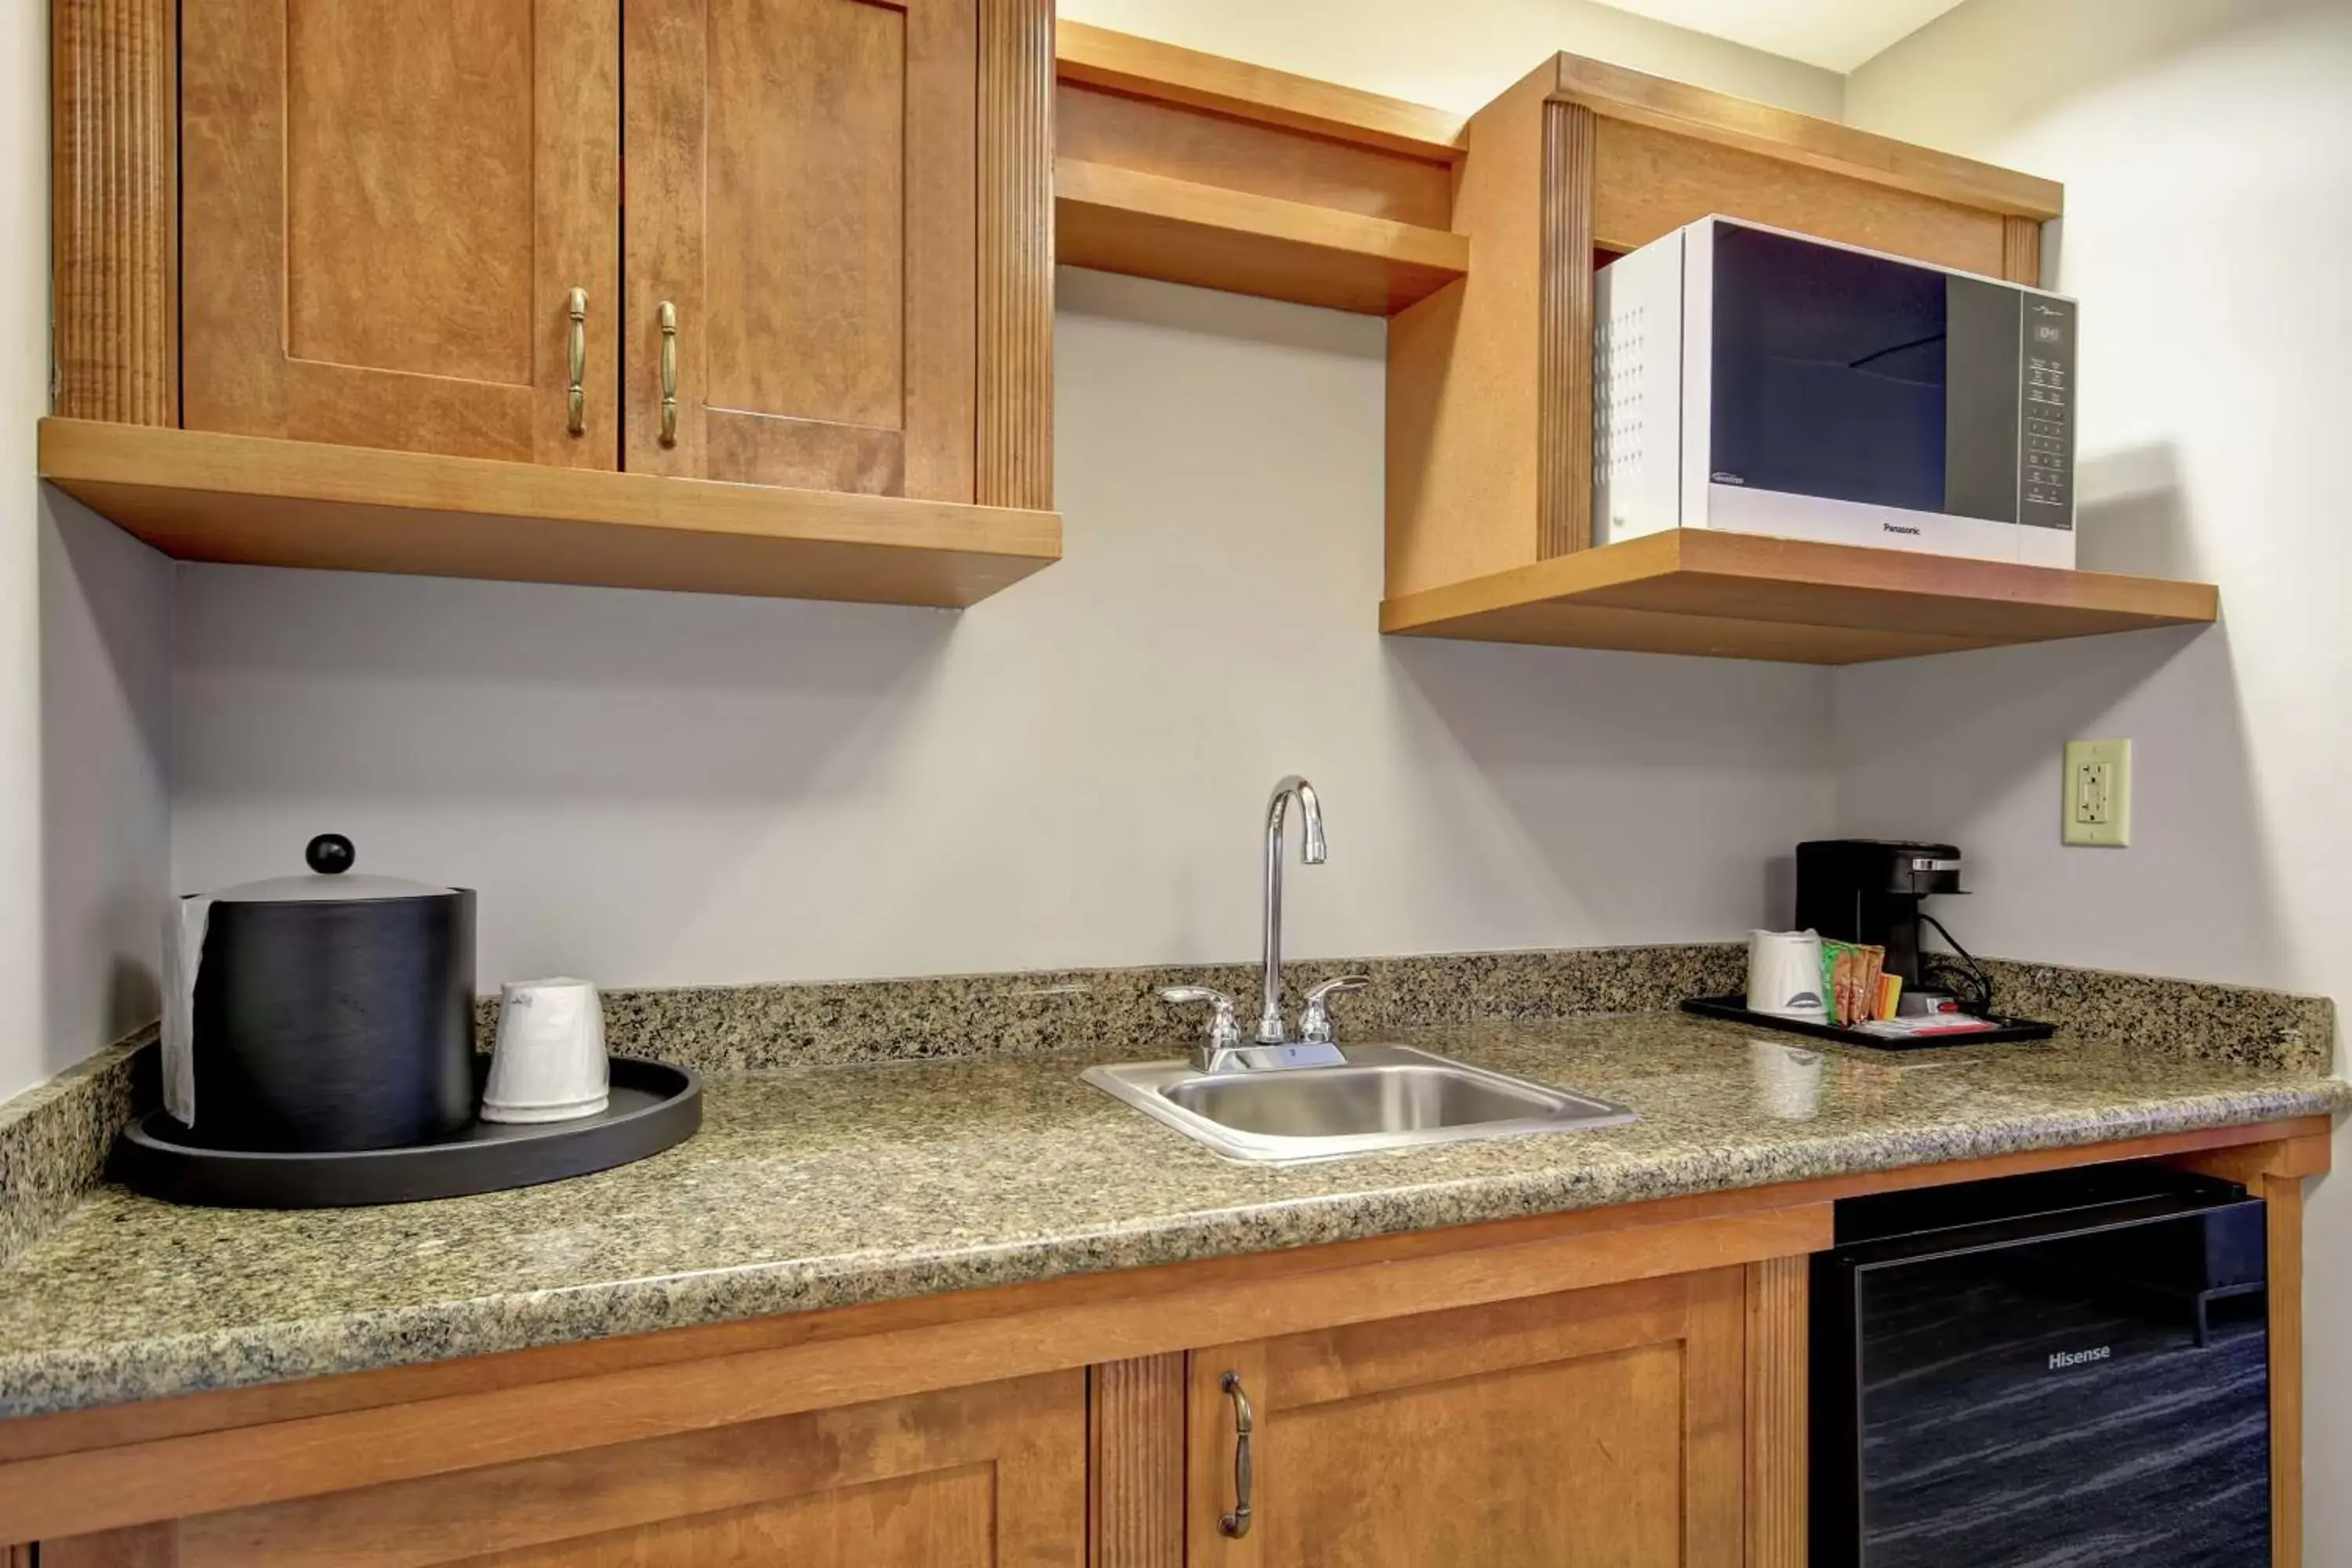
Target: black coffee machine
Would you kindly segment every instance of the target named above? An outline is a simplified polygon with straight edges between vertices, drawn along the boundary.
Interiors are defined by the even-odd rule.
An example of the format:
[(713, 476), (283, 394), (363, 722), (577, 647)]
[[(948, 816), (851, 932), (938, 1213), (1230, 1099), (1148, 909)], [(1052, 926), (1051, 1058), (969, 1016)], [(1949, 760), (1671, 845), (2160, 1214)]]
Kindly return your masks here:
[(1841, 839), (1798, 844), (1795, 929), (1817, 931), (1824, 938), (1885, 947), (1885, 972), (1900, 977), (1907, 990), (1916, 991), (1920, 983), (1920, 900), (1930, 895), (1960, 893), (1961, 852), (1953, 845), (1883, 840)]

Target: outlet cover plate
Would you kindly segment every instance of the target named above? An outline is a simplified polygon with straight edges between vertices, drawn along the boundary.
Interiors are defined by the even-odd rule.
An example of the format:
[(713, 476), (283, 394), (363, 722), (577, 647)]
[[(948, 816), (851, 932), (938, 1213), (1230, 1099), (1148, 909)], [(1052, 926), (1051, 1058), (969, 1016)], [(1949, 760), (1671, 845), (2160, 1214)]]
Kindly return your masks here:
[(2071, 846), (2121, 847), (2129, 846), (2131, 826), (2131, 742), (2127, 740), (2070, 741), (2065, 746), (2062, 810), (2063, 843)]

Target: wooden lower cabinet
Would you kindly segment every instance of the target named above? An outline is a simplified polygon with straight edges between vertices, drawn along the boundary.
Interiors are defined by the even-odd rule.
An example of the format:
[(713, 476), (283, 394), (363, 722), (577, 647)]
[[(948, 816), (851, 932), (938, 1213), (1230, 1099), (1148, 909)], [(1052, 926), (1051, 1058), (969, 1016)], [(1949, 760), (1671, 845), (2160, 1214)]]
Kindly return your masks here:
[(1086, 1397), (1084, 1371), (1076, 1370), (729, 1426), (44, 1543), (43, 1568), (405, 1568), (459, 1563), (491, 1568), (1037, 1568), (1086, 1561)]
[[(1575, 1565), (1579, 1568), (1733, 1568), (1742, 1561), (1745, 1273), (1727, 1268), (1215, 1347), (1192, 1352), (1188, 1378), (1187, 1558), (1192, 1568), (1422, 1568), (1433, 1564)], [(1240, 1401), (1250, 1407), (1250, 1528), (1236, 1535)]]

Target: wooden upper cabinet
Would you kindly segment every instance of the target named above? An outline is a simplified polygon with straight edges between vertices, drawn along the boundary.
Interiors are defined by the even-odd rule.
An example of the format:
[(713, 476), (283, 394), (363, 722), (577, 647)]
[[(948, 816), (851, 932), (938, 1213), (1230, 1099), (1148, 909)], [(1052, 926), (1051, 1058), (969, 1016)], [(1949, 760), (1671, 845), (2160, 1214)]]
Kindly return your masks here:
[(632, 470), (955, 501), (974, 500), (978, 353), (980, 0), (626, 0), (623, 10), (627, 160), (625, 462)]
[[(1434, 1563), (1510, 1564), (1517, 1568), (1738, 1568), (1743, 1561), (1744, 1284), (1740, 1269), (1724, 1268), (1195, 1351), (1189, 1377), (1188, 1568), (1295, 1568), (1339, 1563), (1357, 1568), (1421, 1568)], [(1251, 1408), (1251, 1527), (1236, 1536), (1225, 1526), (1237, 1502), (1237, 1400), (1225, 1385), (1231, 1373)]]
[[(619, 438), (615, 345), (619, 335), (618, 17), (611, 0), (184, 0), (180, 13), (184, 424), (190, 428), (590, 468), (615, 467)], [(572, 417), (573, 289), (585, 294), (579, 342), (580, 418)]]

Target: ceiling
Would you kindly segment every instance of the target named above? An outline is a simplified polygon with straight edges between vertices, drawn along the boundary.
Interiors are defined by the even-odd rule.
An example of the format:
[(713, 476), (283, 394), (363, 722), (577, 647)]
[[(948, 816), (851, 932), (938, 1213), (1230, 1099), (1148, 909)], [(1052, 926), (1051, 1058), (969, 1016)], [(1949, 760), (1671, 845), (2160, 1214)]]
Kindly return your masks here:
[(1843, 73), (1849, 71), (1955, 6), (1960, 0), (1601, 0), (1601, 4)]

